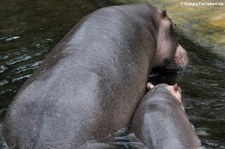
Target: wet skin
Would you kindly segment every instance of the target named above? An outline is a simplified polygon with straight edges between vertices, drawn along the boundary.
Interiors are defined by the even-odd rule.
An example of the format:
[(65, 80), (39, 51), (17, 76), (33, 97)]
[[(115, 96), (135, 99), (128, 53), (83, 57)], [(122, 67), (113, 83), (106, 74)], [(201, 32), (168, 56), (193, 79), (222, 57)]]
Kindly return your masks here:
[(186, 54), (180, 55), (180, 53), (185, 53), (185, 50), (179, 46), (176, 39), (173, 30), (176, 23), (167, 17), (166, 12), (158, 8), (153, 7), (147, 4), (135, 4), (130, 5), (116, 6), (100, 9), (83, 18), (59, 43), (50, 53), (46, 58), (43, 63), (25, 83), (21, 88), (11, 104), (4, 120), (4, 133), (5, 139), (10, 148), (77, 148), (88, 140), (102, 138), (122, 128), (127, 127), (140, 99), (144, 96), (148, 75), (154, 67), (181, 67), (188, 63)]
[(196, 148), (201, 147), (201, 143), (193, 127), (189, 121), (184, 109), (181, 98), (180, 89), (176, 84), (174, 85), (160, 84), (154, 87), (150, 85), (151, 90), (147, 93), (139, 105), (136, 111), (132, 120), (131, 127), (131, 131), (134, 132), (137, 137), (150, 149), (168, 149), (172, 148), (183, 149), (192, 149)]

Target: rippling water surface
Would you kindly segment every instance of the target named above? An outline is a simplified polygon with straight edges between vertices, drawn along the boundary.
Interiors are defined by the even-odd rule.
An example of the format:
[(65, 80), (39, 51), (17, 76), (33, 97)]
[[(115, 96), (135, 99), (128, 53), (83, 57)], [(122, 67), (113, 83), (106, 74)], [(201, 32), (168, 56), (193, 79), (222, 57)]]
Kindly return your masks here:
[[(78, 20), (88, 13), (98, 8), (98, 5), (90, 0), (84, 0), (80, 1), (76, 0), (36, 0), (32, 1), (26, 0), (2, 0), (0, 7), (0, 92), (0, 118), (1, 122), (9, 104), (21, 86), (27, 78), (31, 76), (32, 72), (39, 66), (46, 55), (53, 47), (68, 31)], [(179, 36), (182, 45), (188, 50), (191, 57), (191, 67), (180, 74), (179, 80), (186, 103), (186, 111), (188, 114), (190, 119), (195, 126), (198, 133), (204, 144), (207, 148), (224, 149), (225, 147), (225, 93), (225, 62), (222, 60), (209, 53), (204, 49), (191, 43), (183, 37)]]
[(224, 149), (225, 147), (225, 100), (225, 61), (221, 59), (217, 58), (212, 53), (204, 52), (207, 50), (195, 45), (194, 45), (183, 38), (181, 42), (189, 52), (191, 59), (191, 64), (192, 68), (187, 70), (181, 74), (180, 79), (180, 83), (183, 88), (183, 95), (186, 102), (186, 111), (188, 114), (190, 119), (193, 123), (196, 128), (196, 130), (201, 139), (203, 143), (207, 148)]
[(90, 0), (75, 1), (69, 0), (61, 1), (63, 0), (33, 0), (35, 1), (23, 0), (18, 1), (16, 0), (2, 0), (0, 7), (0, 19), (1, 17), (0, 26), (0, 73), (1, 77), (0, 84), (1, 89), (0, 92), (0, 108), (6, 108), (19, 88), (26, 79), (32, 74), (33, 70), (39, 66), (46, 55), (52, 48), (66, 33), (73, 25), (85, 15), (93, 10), (97, 9), (97, 5), (93, 4)]

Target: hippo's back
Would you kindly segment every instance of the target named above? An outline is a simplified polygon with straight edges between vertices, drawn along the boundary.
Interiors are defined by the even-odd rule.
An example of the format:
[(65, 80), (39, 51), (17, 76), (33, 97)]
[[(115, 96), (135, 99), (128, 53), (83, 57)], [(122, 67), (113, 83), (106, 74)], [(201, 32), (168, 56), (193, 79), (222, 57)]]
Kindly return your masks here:
[[(79, 22), (49, 54), (43, 63), (25, 83), (20, 90), (12, 102), (5, 118), (5, 137), (10, 148), (75, 148), (81, 145), (87, 140), (105, 137), (110, 133), (127, 126), (134, 110), (139, 100), (144, 95), (145, 85), (149, 69), (150, 60), (154, 55), (155, 49), (155, 45), (152, 34), (149, 29), (152, 24), (146, 26), (145, 16), (140, 16), (146, 12), (134, 12), (138, 10), (132, 4), (130, 8), (127, 6), (103, 8), (89, 15)], [(139, 4), (138, 7), (148, 8), (146, 4)], [(140, 17), (138, 21), (134, 18), (132, 13)], [(128, 15), (128, 9), (132, 14)]]

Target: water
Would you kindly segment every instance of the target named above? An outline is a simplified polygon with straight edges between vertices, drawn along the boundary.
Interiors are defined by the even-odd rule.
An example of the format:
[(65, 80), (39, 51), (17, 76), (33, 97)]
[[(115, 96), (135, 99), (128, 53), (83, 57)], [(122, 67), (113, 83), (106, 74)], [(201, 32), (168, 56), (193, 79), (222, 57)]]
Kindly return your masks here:
[(88, 141), (79, 148), (80, 149), (147, 149), (147, 147), (136, 137), (134, 133), (130, 133), (127, 129), (120, 129), (119, 131), (114, 133), (115, 134), (110, 134), (106, 137), (102, 139), (96, 140), (92, 140)]
[[(1, 122), (9, 104), (23, 83), (42, 62), (44, 58), (53, 47), (68, 31), (73, 25), (85, 15), (100, 7), (99, 5), (90, 0), (75, 1), (71, 0), (59, 1), (61, 0), (41, 0), (37, 1), (21, 0), (2, 0), (0, 7), (0, 93), (0, 120)], [(207, 51), (210, 51), (194, 44), (183, 37), (178, 36), (182, 46), (188, 50), (191, 58), (191, 66), (179, 74), (178, 80), (181, 87), (185, 102), (186, 110), (191, 121), (195, 126), (198, 133), (204, 145), (208, 148), (221, 149), (225, 148), (225, 95), (225, 62)], [(102, 6), (106, 4), (104, 1), (99, 0)]]
[(225, 100), (225, 61), (216, 57), (213, 53), (207, 53), (208, 49), (204, 49), (198, 46), (194, 45), (190, 42), (184, 38), (180, 40), (181, 44), (188, 50), (191, 58), (191, 68), (186, 70), (180, 76), (180, 84), (182, 88), (183, 92), (184, 99), (186, 102), (186, 111), (190, 119), (196, 128), (197, 132), (201, 139), (204, 145), (208, 148), (224, 149), (225, 147)]
[(39, 66), (46, 55), (53, 47), (68, 31), (73, 25), (85, 15), (89, 13), (98, 8), (98, 6), (89, 0), (77, 1), (68, 0), (64, 1), (56, 0), (48, 0), (46, 1), (42, 0), (38, 1), (20, 0), (21, 1), (13, 0), (2, 0), (0, 8), (0, 19), (1, 17), (0, 26), (0, 73), (1, 77), (0, 84), (1, 89), (0, 92), (0, 108), (6, 108), (24, 81), (32, 74), (33, 70)]

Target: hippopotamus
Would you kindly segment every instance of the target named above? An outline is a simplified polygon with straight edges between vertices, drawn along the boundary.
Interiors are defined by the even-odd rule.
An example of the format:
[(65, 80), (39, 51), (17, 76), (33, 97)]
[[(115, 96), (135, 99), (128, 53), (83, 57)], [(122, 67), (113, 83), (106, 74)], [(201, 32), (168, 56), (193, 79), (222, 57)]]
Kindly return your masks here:
[(112, 6), (99, 9), (86, 16), (74, 26), (56, 46), (51, 51), (40, 66), (24, 84), (13, 100), (8, 110), (4, 120), (4, 133), (5, 139), (10, 148), (73, 148), (77, 148), (88, 140), (103, 138), (110, 134), (128, 126), (132, 116), (140, 100), (144, 96), (148, 75), (152, 69), (158, 67), (182, 67), (187, 64), (187, 56), (185, 51), (179, 44), (174, 33), (176, 23), (168, 17), (166, 11), (148, 4), (129, 4), (131, 5)]
[(194, 149), (201, 148), (201, 142), (195, 131), (193, 126), (190, 122), (185, 112), (181, 96), (181, 91), (180, 87), (176, 84), (172, 85), (168, 85), (164, 83), (155, 86), (149, 83), (148, 84), (148, 88), (150, 89), (141, 101), (132, 119), (130, 131), (134, 132), (137, 137), (150, 149), (170, 149), (174, 148), (183, 149)]

